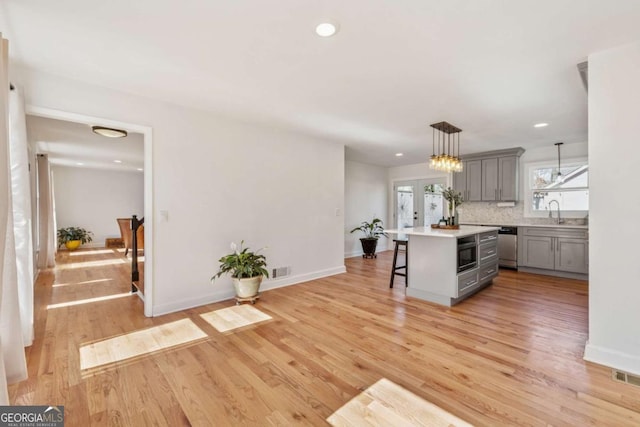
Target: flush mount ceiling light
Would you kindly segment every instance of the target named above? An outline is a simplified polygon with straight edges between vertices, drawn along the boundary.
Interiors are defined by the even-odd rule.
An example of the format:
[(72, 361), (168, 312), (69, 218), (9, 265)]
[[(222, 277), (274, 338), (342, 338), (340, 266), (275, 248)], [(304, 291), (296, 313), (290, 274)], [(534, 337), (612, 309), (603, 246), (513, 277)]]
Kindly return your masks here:
[(125, 137), (128, 135), (127, 131), (119, 129), (111, 128), (100, 126), (91, 126), (93, 132), (102, 136), (113, 138), (120, 138)]
[(320, 23), (320, 24), (316, 26), (316, 33), (321, 37), (330, 37), (334, 35), (337, 31), (337, 25), (329, 22), (324, 22), (326, 23)]
[[(445, 121), (429, 125), (433, 128), (433, 153), (430, 159), (430, 168), (436, 170), (447, 172), (462, 172), (463, 168), (463, 164), (459, 157), (460, 132), (463, 131)], [(456, 135), (457, 137), (457, 155), (456, 152)], [(436, 149), (437, 142), (437, 151)]]
[(396, 153), (395, 156), (398, 157), (402, 157), (403, 155), (403, 153)]
[(548, 125), (548, 123), (538, 123), (533, 125), (535, 126), (533, 127), (538, 128), (547, 127)]
[(113, 162), (119, 164), (123, 162), (120, 160), (113, 160)]

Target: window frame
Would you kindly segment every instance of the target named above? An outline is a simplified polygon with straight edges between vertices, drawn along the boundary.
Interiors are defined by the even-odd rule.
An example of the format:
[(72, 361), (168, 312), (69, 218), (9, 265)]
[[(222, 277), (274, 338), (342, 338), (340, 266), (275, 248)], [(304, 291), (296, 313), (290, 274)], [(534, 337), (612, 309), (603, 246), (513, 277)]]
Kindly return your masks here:
[[(544, 167), (548, 167), (557, 168), (557, 159), (550, 159), (545, 161), (528, 162), (523, 165), (525, 174), (524, 180), (524, 196), (523, 200), (524, 206), (524, 217), (533, 218), (548, 218), (548, 210), (542, 211), (537, 211), (533, 210), (533, 192), (540, 190), (533, 188), (532, 170)], [(584, 157), (563, 159), (561, 163), (562, 167), (569, 166), (574, 166), (589, 165), (588, 158)], [(588, 210), (561, 210), (561, 214), (563, 218), (583, 218), (588, 215), (589, 211)], [(567, 190), (570, 191), (577, 191), (575, 190)]]

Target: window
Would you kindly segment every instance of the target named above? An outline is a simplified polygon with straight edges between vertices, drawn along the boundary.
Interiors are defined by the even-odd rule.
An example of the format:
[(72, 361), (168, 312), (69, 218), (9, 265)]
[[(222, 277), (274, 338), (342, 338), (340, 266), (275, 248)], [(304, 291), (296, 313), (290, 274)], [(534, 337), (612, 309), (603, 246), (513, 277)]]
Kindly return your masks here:
[(560, 209), (565, 217), (583, 217), (588, 213), (589, 199), (588, 168), (587, 160), (572, 160), (561, 165), (559, 177), (557, 165), (552, 161), (527, 165), (527, 195), (525, 209), (526, 216), (535, 217), (548, 216), (550, 212)]

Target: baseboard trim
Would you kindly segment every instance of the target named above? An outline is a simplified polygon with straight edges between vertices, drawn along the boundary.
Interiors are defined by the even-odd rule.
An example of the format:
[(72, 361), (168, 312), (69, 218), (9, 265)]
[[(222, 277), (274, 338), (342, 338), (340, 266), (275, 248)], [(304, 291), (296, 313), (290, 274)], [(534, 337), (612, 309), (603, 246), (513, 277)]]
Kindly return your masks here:
[(636, 375), (640, 375), (640, 357), (630, 354), (610, 349), (600, 346), (594, 345), (589, 342), (588, 341), (585, 347), (584, 360), (627, 372)]
[[(358, 250), (360, 251), (349, 252), (351, 253), (345, 253), (345, 258), (361, 257), (363, 254), (363, 250)], [(377, 248), (375, 253), (379, 253), (391, 250), (393, 250), (393, 247), (389, 248), (388, 247), (385, 247), (381, 248)]]
[[(159, 316), (204, 305), (231, 299), (236, 295), (232, 287), (207, 295), (154, 306), (152, 312), (153, 317)], [(261, 292), (310, 281), (339, 274), (346, 273), (346, 268), (343, 264), (342, 266), (321, 270), (314, 272), (297, 275), (274, 280), (264, 280), (260, 288)]]
[(587, 274), (567, 272), (552, 270), (541, 269), (537, 268), (527, 267), (518, 266), (517, 271), (521, 272), (551, 276), (558, 277), (573, 279), (583, 280), (588, 281), (590, 276)]

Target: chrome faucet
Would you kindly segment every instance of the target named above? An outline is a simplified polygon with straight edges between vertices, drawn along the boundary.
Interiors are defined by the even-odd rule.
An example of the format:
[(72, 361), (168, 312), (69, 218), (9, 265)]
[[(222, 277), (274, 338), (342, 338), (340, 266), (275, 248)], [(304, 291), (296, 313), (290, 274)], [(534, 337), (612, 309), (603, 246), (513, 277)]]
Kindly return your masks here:
[(549, 218), (553, 218), (551, 209), (551, 205), (554, 201), (556, 203), (557, 207), (557, 224), (562, 224), (564, 223), (564, 219), (561, 218), (560, 207), (559, 202), (556, 200), (552, 200), (548, 203), (549, 211)]

